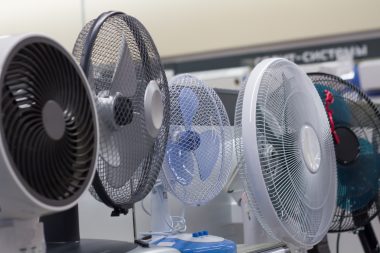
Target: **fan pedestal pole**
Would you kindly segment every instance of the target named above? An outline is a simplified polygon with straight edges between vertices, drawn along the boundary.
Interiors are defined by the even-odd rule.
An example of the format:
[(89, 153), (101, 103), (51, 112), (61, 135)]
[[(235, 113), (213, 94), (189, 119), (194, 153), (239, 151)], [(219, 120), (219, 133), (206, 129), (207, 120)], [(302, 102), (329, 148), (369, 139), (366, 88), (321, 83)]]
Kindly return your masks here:
[(170, 232), (171, 230), (169, 225), (171, 221), (169, 211), (168, 194), (164, 187), (162, 183), (158, 182), (154, 187), (151, 194), (151, 224), (152, 232)]
[(266, 232), (256, 218), (253, 212), (249, 206), (248, 200), (245, 191), (242, 195), (241, 205), (242, 211), (243, 222), (244, 236), (244, 244), (251, 245), (255, 245), (265, 243), (272, 243), (275, 241), (274, 240), (270, 238)]
[(20, 252), (46, 252), (46, 247), (44, 237), (43, 228), (43, 224), (38, 221), (38, 219), (32, 219), (30, 220), (0, 220), (0, 238), (1, 252), (15, 253)]
[(359, 238), (363, 247), (365, 253), (375, 253), (380, 252), (380, 250), (375, 233), (370, 223), (369, 223), (363, 227), (365, 228), (363, 229), (358, 232)]
[(71, 243), (78, 242), (80, 239), (79, 220), (78, 205), (75, 206), (65, 211), (41, 217), (41, 221), (43, 222), (45, 231), (45, 238), (48, 245), (60, 244), (65, 243)]

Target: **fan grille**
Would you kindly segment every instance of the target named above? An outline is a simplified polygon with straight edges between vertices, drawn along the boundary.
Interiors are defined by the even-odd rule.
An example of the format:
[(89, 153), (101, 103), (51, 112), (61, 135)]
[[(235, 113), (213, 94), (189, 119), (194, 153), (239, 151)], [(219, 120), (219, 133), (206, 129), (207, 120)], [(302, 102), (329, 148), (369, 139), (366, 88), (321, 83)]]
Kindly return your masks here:
[[(3, 72), (1, 94), (2, 132), (14, 169), (21, 179), (36, 197), (46, 203), (53, 205), (63, 205), (77, 199), (87, 186), (93, 172), (96, 150), (96, 128), (92, 103), (84, 79), (78, 69), (74, 67), (74, 62), (70, 61), (69, 56), (51, 42), (41, 38), (41, 42), (28, 43), (15, 51), (9, 60)], [(57, 123), (56, 127), (61, 128), (54, 139), (49, 134), (49, 127), (44, 120), (43, 110), (48, 103), (53, 103), (61, 109), (62, 124)]]
[[(206, 86), (204, 82), (188, 74), (175, 76), (170, 82), (170, 98), (171, 106), (169, 139), (162, 171), (161, 175), (165, 188), (170, 190), (180, 201), (190, 205), (199, 205), (207, 203), (218, 195), (227, 181), (231, 171), (231, 161), (233, 146), (233, 129), (230, 124), (226, 111), (220, 99), (213, 89)], [(169, 164), (169, 153), (173, 152), (170, 147), (181, 142), (184, 150), (178, 150), (181, 154), (186, 153), (188, 155), (179, 155)], [(185, 178), (186, 182), (180, 182), (173, 172), (174, 169), (180, 176), (185, 174), (179, 170), (188, 170), (188, 174)], [(190, 91), (190, 93), (195, 95), (194, 99), (187, 99), (181, 102), (183, 91)], [(194, 110), (194, 114), (190, 119), (189, 126), (185, 122), (185, 111), (189, 112)], [(187, 133), (191, 132), (195, 137), (188, 139), (185, 144), (180, 139)], [(215, 160), (215, 163), (208, 167), (205, 163)], [(211, 169), (211, 175), (207, 174), (207, 169)], [(196, 140), (197, 135), (200, 139)], [(191, 167), (186, 169), (184, 166)]]
[[(169, 115), (169, 92), (166, 77), (161, 64), (159, 55), (153, 41), (145, 27), (136, 19), (125, 14), (119, 14), (111, 16), (104, 20), (96, 37), (91, 51), (87, 52), (86, 41), (93, 26), (98, 20), (91, 21), (84, 27), (79, 35), (74, 48), (73, 53), (77, 60), (81, 62), (86, 52), (90, 55), (89, 62), (82, 62), (89, 65), (88, 79), (97, 94), (97, 110), (100, 116), (100, 154), (98, 158), (98, 164), (95, 178), (99, 178), (100, 186), (105, 192), (109, 201), (105, 204), (115, 208), (129, 208), (133, 203), (142, 199), (149, 193), (157, 178), (162, 164), (168, 131)], [(148, 133), (144, 116), (144, 96), (148, 83), (152, 80), (156, 81), (161, 92), (164, 109), (164, 117), (161, 129), (157, 137), (153, 139)], [(117, 96), (117, 92), (121, 95), (120, 99), (115, 98), (113, 117), (111, 112), (105, 110), (99, 98), (111, 96)], [(121, 70), (129, 73), (118, 87), (114, 82)], [(121, 69), (119, 65), (121, 58), (129, 56), (130, 62)], [(98, 200), (105, 201), (99, 198), (99, 192), (96, 187), (91, 191)]]
[[(237, 154), (245, 183), (248, 199), (259, 221), (269, 234), (276, 239), (290, 243), (297, 247), (308, 247), (320, 241), (328, 229), (334, 207), (336, 177), (334, 148), (325, 111), (318, 95), (307, 76), (294, 64), (284, 60), (277, 60), (270, 64), (262, 74), (258, 84), (248, 82), (241, 90), (238, 99), (235, 118), (235, 123), (237, 138)], [(252, 94), (243, 94), (249, 85), (259, 85), (258, 90), (257, 100), (251, 102), (256, 104), (256, 133), (257, 149), (260, 167), (248, 167), (243, 158), (244, 154), (244, 144), (252, 140), (242, 139), (243, 99), (252, 99)], [(319, 141), (321, 156), (319, 170), (315, 173), (309, 171), (303, 154), (301, 137), (302, 129), (306, 126), (311, 127), (315, 132)], [(250, 171), (255, 171), (254, 175), (262, 177), (270, 200), (255, 199), (259, 191), (264, 191), (249, 180)], [(267, 210), (261, 209), (262, 201), (270, 201), (281, 228), (271, 226), (271, 221), (265, 220)]]
[(376, 107), (365, 94), (353, 85), (337, 77), (326, 74), (316, 74), (309, 75), (316, 86), (322, 90), (326, 89), (332, 92), (334, 99), (333, 108), (333, 116), (336, 127), (349, 127), (359, 140), (365, 140), (366, 145), (361, 141), (359, 158), (351, 164), (343, 165), (338, 162), (338, 199), (334, 217), (330, 228), (330, 232), (337, 232), (354, 230), (365, 225), (379, 213), (379, 204), (378, 181), (380, 174), (379, 166), (380, 140), (380, 114)]

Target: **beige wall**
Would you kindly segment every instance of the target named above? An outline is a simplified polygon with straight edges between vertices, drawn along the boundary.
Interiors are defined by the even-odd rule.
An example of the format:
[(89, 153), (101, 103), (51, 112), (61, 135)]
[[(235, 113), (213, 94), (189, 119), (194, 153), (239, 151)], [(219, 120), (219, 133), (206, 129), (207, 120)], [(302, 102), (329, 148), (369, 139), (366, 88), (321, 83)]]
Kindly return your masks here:
[(94, 0), (88, 0), (86, 6), (87, 18), (96, 15), (108, 7), (125, 11), (139, 18), (151, 32), (157, 44), (162, 56), (171, 56), (247, 46), (251, 46), (260, 44), (343, 33), (380, 28), (380, 0), (242, 0), (127, 0), (114, 0), (110, 1)]
[[(175, 56), (209, 51), (258, 45), (268, 43), (330, 35), (375, 29), (380, 29), (380, 0), (374, 0), (208, 0), (85, 0), (85, 20), (89, 20), (104, 11), (109, 10), (122, 10), (140, 19), (152, 34), (162, 56)], [(81, 27), (82, 13), (80, 0), (0, 0), (0, 34), (32, 31), (43, 32), (52, 36), (65, 45), (70, 51)]]
[[(104, 11), (109, 10), (122, 10), (140, 19), (152, 34), (162, 56), (171, 56), (189, 54), (229, 48), (234, 48), (276, 42), (374, 29), (380, 29), (380, 0), (227, 0), (85, 0), (85, 20), (89, 20)], [(31, 31), (44, 32), (54, 37), (71, 50), (77, 35), (81, 27), (81, 0), (0, 0), (0, 34)]]
[(43, 33), (51, 36), (63, 44), (70, 51), (74, 44), (77, 35), (82, 27), (81, 23), (81, 5), (79, 0), (0, 0), (0, 34), (11, 34), (27, 32), (34, 32)]

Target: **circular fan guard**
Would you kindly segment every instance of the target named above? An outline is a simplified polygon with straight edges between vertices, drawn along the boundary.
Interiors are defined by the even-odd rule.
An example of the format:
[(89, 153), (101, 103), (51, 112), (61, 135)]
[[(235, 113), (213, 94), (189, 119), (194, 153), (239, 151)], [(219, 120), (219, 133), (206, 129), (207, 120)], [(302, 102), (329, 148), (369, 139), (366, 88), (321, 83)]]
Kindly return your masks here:
[(63, 206), (74, 202), (88, 186), (94, 172), (97, 150), (97, 128), (96, 117), (90, 92), (87, 88), (87, 82), (80, 70), (67, 52), (53, 41), (44, 37), (35, 36), (27, 39), (18, 44), (11, 53), (3, 67), (1, 79), (1, 133), (14, 170), (23, 184), (32, 195), (44, 203), (55, 206)]
[[(76, 42), (73, 53), (83, 68), (96, 94), (97, 109), (100, 123), (100, 153), (92, 191), (96, 198), (119, 212), (125, 213), (136, 202), (142, 199), (149, 193), (155, 182), (160, 170), (164, 154), (169, 126), (169, 92), (166, 77), (161, 64), (159, 55), (151, 37), (143, 25), (136, 19), (123, 13), (117, 12), (108, 12), (101, 15), (95, 20), (88, 23), (82, 30)], [(149, 128), (149, 124), (155, 126), (158, 120), (147, 121), (146, 114), (146, 104), (157, 97), (146, 98), (146, 92), (149, 89), (153, 90), (153, 94), (161, 93), (161, 101), (157, 100), (162, 113), (162, 124), (156, 133)], [(156, 117), (157, 111), (153, 105), (152, 115)]]
[(259, 221), (265, 230), (274, 238), (300, 248), (308, 248), (319, 242), (327, 232), (330, 224), (335, 206), (337, 175), (334, 148), (326, 115), (323, 105), (312, 83), (305, 73), (293, 63), (283, 59), (269, 59), (260, 63), (252, 72), (246, 84), (242, 86), (238, 98), (235, 117), (236, 145), (238, 159), (250, 204)]
[(171, 109), (170, 116), (170, 126), (169, 137), (161, 177), (166, 189), (170, 190), (178, 199), (187, 204), (192, 205), (198, 205), (207, 203), (219, 194), (228, 179), (231, 169), (231, 163), (233, 139), (233, 132), (225, 109), (221, 101), (213, 89), (206, 86), (204, 82), (188, 74), (175, 76), (169, 83)]
[(380, 174), (379, 164), (380, 160), (379, 152), (380, 134), (379, 128), (380, 124), (380, 114), (376, 107), (364, 93), (355, 86), (335, 76), (319, 73), (308, 74), (317, 88), (322, 99), (325, 99), (325, 91), (330, 91), (334, 98), (334, 102), (330, 107), (333, 112), (333, 120), (341, 143), (336, 144), (338, 173), (338, 187), (337, 206), (332, 224), (331, 223), (330, 232), (338, 232), (355, 230), (369, 223), (379, 212), (379, 203), (378, 182)]

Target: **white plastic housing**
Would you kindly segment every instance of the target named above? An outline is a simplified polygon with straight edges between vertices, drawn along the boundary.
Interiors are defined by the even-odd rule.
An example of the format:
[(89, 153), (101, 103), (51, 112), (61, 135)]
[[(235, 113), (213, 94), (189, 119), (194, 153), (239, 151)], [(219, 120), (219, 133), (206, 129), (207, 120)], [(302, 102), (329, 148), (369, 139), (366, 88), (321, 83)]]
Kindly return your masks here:
[(168, 192), (164, 188), (163, 184), (158, 181), (152, 190), (151, 195), (151, 224), (152, 232), (170, 232), (171, 230), (169, 225), (171, 222), (169, 207), (168, 198)]
[(164, 114), (164, 106), (162, 102), (162, 95), (159, 87), (156, 81), (150, 81), (145, 92), (144, 101), (145, 116), (146, 124), (147, 129), (149, 134), (155, 139), (158, 135), (163, 122)]
[[(77, 203), (78, 199), (65, 205), (53, 206), (42, 202), (36, 198), (25, 188), (23, 184), (17, 176), (11, 165), (10, 158), (7, 153), (3, 144), (5, 141), (0, 134), (0, 220), (5, 219), (32, 219), (50, 213), (62, 211), (66, 210), (72, 207)], [(4, 65), (11, 54), (23, 46), (26, 41), (34, 41), (36, 42), (48, 39), (44, 36), (32, 34), (21, 34), (23, 35), (7, 36), (0, 36), (0, 81), (4, 73)], [(93, 98), (90, 88), (81, 69), (66, 50), (57, 43), (56, 46), (59, 47), (62, 52), (65, 52), (69, 59), (72, 59), (72, 63), (79, 73), (82, 73), (83, 83), (87, 85), (87, 90), (90, 98)], [(95, 130), (98, 131), (96, 114), (93, 115), (96, 122)], [(90, 182), (91, 182), (95, 172), (93, 169)], [(94, 101), (92, 101), (92, 106), (94, 106)], [(85, 190), (89, 187), (88, 183)], [(99, 136), (97, 132), (95, 136)]]
[[(249, 168), (245, 170), (245, 175), (250, 182), (254, 192), (254, 204), (259, 205), (256, 211), (260, 213), (259, 216), (265, 221), (267, 228), (269, 228), (275, 237), (291, 246), (304, 250), (313, 246), (297, 240), (291, 235), (284, 224), (278, 218), (263, 176), (258, 174), (259, 173), (257, 168), (261, 168), (259, 153), (257, 152), (259, 145), (257, 140), (256, 109), (260, 84), (267, 69), (273, 64), (278, 61), (285, 61), (284, 59), (276, 58), (271, 58), (263, 61), (254, 68), (247, 81), (244, 94), (242, 114), (242, 137), (244, 149), (244, 156)], [(301, 149), (304, 154), (304, 157), (308, 157), (309, 166), (308, 170), (311, 177), (315, 177), (321, 169), (319, 168), (320, 162), (320, 149), (319, 144), (315, 143), (316, 138), (314, 131), (305, 130), (302, 135), (303, 143)], [(334, 184), (330, 184), (331, 192), (324, 204), (328, 203), (331, 210), (330, 216), (325, 218), (331, 221), (334, 213), (334, 207), (336, 198), (336, 180), (331, 180)], [(322, 102), (319, 98), (314, 101), (310, 101), (310, 103), (319, 103), (318, 110), (324, 111)], [(318, 234), (314, 241), (320, 241), (325, 234)], [(313, 87), (311, 81), (309, 87)], [(327, 117), (321, 120), (327, 121)], [(333, 174), (334, 178), (336, 179), (336, 174)], [(331, 168), (322, 168), (326, 170)]]
[(44, 234), (43, 224), (37, 220), (39, 219), (37, 218), (29, 220), (12, 220), (0, 221), (0, 238), (1, 252), (12, 253), (21, 253), (19, 252), (27, 253), (31, 252), (36, 253), (41, 253), (46, 252), (46, 247), (45, 243)]
[(376, 60), (369, 60), (363, 61), (358, 64), (359, 75), (361, 88), (366, 92), (370, 91), (374, 91), (378, 92), (380, 89), (380, 60), (378, 59)]

